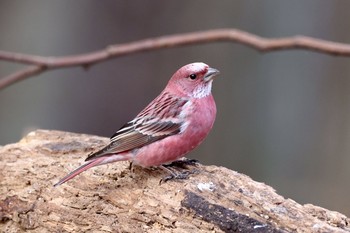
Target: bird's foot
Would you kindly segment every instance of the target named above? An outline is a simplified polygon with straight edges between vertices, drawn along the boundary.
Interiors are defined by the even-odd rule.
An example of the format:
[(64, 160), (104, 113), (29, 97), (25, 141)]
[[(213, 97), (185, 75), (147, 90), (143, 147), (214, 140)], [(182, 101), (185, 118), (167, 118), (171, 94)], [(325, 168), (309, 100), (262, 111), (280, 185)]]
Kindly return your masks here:
[(160, 180), (160, 184), (163, 183), (164, 183), (170, 180), (177, 179), (188, 179), (191, 174), (199, 173), (197, 169), (189, 170), (182, 170), (180, 171), (170, 166), (169, 167), (170, 163), (169, 165), (165, 166), (166, 165), (160, 166), (161, 168), (169, 173), (169, 175), (164, 177)]

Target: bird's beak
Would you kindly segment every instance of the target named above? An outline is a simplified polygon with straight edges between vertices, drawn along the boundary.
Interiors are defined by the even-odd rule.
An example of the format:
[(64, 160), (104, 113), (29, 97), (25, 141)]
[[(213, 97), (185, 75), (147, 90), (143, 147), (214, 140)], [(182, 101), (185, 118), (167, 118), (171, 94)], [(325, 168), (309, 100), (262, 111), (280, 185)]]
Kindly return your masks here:
[(203, 79), (204, 79), (205, 82), (207, 82), (211, 80), (220, 73), (220, 71), (216, 69), (212, 68), (209, 67), (208, 70)]

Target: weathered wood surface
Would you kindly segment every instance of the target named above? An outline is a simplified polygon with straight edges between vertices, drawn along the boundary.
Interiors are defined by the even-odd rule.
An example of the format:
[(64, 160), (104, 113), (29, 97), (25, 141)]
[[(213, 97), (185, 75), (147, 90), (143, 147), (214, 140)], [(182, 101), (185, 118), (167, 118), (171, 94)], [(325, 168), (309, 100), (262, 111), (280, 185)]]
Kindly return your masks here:
[(350, 232), (350, 219), (339, 213), (309, 204), (302, 205), (276, 194), (274, 189), (262, 183), (256, 182), (244, 175), (222, 167), (200, 165), (189, 169), (197, 169), (198, 173), (194, 174), (187, 180), (174, 180), (159, 184), (160, 179), (166, 175), (161, 169), (144, 169), (137, 167), (130, 171), (128, 162), (120, 162), (91, 169), (65, 184), (54, 189), (53, 184), (64, 175), (82, 163), (87, 154), (106, 144), (108, 139), (94, 136), (55, 131), (38, 130), (29, 134), (18, 143), (0, 147), (0, 232), (19, 232), (31, 230), (30, 232), (237, 232)]

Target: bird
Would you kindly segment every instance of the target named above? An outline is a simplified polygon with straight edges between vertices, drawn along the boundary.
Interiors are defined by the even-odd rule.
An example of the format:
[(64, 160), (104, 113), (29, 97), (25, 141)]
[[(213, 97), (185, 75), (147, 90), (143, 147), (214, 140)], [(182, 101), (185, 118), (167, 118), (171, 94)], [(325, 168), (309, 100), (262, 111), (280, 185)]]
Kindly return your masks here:
[(214, 78), (220, 73), (218, 69), (212, 68), (202, 62), (195, 62), (184, 66), (177, 70), (170, 79), (163, 91), (133, 119), (122, 126), (110, 139), (110, 143), (103, 148), (91, 154), (86, 158), (85, 163), (64, 177), (54, 185), (55, 187), (64, 183), (90, 168), (109, 163), (128, 160), (137, 165), (143, 167), (156, 167), (171, 163), (183, 157), (199, 145), (206, 137), (211, 130), (215, 120), (217, 111), (215, 102), (211, 91)]

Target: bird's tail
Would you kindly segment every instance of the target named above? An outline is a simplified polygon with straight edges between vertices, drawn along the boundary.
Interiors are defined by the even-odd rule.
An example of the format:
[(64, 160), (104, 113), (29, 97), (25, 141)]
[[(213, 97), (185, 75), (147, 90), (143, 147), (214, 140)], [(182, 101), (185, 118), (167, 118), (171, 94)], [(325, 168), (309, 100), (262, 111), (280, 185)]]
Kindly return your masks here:
[(84, 164), (73, 171), (67, 175), (54, 185), (54, 187), (58, 186), (68, 181), (76, 176), (81, 173), (92, 167), (101, 165), (118, 161), (122, 161), (130, 159), (133, 156), (130, 154), (110, 154), (100, 157), (98, 157), (88, 161)]
[(79, 174), (92, 167), (103, 164), (104, 163), (100, 163), (105, 159), (104, 157), (100, 157), (100, 158), (93, 160), (90, 161), (84, 164), (73, 171), (71, 172), (54, 185), (54, 187), (58, 186), (64, 183), (73, 178)]

